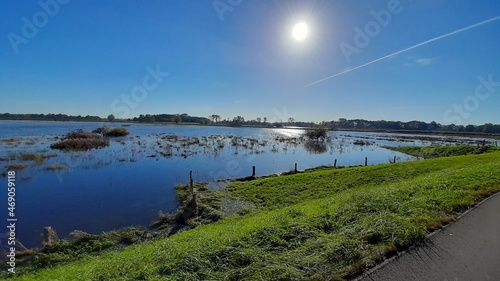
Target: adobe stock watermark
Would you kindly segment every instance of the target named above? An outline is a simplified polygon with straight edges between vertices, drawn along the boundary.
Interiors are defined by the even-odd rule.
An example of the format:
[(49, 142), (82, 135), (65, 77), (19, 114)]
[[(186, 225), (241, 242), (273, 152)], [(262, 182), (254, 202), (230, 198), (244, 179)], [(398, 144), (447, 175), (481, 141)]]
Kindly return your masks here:
[(26, 17), (22, 17), (21, 20), (23, 24), (19, 34), (13, 32), (9, 32), (7, 36), (10, 43), (16, 55), (19, 53), (19, 46), (22, 44), (28, 44), (30, 39), (32, 39), (38, 34), (39, 30), (47, 25), (49, 21), (49, 19), (55, 17), (59, 13), (61, 5), (67, 4), (71, 0), (41, 0), (37, 2), (41, 9), (32, 15), (31, 20)]
[(390, 0), (387, 4), (386, 9), (379, 10), (378, 12), (373, 10), (369, 12), (373, 19), (364, 25), (364, 29), (357, 26), (353, 29), (355, 33), (352, 44), (348, 43), (344, 41), (339, 44), (339, 46), (347, 62), (350, 63), (352, 59), (351, 58), (354, 54), (358, 54), (370, 44), (373, 38), (377, 37), (382, 31), (382, 29), (387, 27), (392, 22), (393, 16), (401, 13), (404, 9), (404, 8), (400, 0)]
[(122, 94), (120, 99), (116, 99), (112, 102), (111, 107), (111, 111), (115, 114), (120, 118), (129, 118), (131, 110), (137, 108), (138, 104), (147, 99), (148, 93), (156, 89), (164, 80), (167, 77), (171, 74), (167, 72), (162, 72), (160, 69), (160, 65), (157, 64), (154, 70), (151, 66), (146, 66), (145, 70), (149, 73), (142, 78), (142, 84), (134, 87), (131, 89), (130, 94)]
[(224, 21), (224, 14), (227, 12), (231, 12), (244, 1), (242, 0), (214, 0), (213, 3), (214, 8), (220, 20), (220, 21)]
[(477, 78), (479, 82), (476, 87), (474, 94), (466, 97), (461, 104), (454, 104), (453, 107), (445, 111), (443, 118), (445, 122), (458, 125), (463, 125), (463, 120), (469, 118), (472, 112), (476, 111), (480, 107), (480, 102), (490, 98), (491, 94), (495, 93), (496, 88), (500, 87), (500, 82), (494, 82), (491, 73), (487, 78), (480, 76)]
[(83, 161), (82, 157), (80, 157), (77, 155), (65, 155), (65, 163), (62, 165), (63, 169), (61, 169), (56, 172), (56, 176), (58, 179), (59, 183), (62, 183), (64, 179), (63, 175), (67, 173), (71, 173), (73, 170), (82, 165)]

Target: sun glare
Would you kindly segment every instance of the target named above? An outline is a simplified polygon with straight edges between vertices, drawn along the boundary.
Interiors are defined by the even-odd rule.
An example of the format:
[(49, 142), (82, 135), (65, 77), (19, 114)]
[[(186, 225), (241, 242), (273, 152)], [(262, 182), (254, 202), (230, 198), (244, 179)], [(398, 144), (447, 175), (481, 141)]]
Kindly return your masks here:
[(303, 22), (302, 22), (295, 25), (292, 32), (292, 35), (295, 40), (300, 41), (304, 40), (307, 36), (309, 31), (308, 28), (307, 24)]

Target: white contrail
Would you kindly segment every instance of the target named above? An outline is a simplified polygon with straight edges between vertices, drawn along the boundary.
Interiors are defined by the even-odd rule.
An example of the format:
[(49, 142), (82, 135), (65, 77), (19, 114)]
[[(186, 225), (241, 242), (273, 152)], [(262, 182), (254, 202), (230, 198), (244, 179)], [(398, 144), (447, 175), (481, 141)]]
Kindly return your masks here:
[(364, 67), (386, 59), (391, 57), (408, 51), (422, 46), (441, 39), (454, 35), (458, 33), (466, 31), (485, 24), (495, 21), (500, 20), (500, 15), (489, 19), (469, 26), (434, 38), (415, 45), (396, 52), (377, 59), (361, 65), (341, 72), (306, 85), (304, 86), (307, 87), (313, 85), (332, 78), (345, 74)]

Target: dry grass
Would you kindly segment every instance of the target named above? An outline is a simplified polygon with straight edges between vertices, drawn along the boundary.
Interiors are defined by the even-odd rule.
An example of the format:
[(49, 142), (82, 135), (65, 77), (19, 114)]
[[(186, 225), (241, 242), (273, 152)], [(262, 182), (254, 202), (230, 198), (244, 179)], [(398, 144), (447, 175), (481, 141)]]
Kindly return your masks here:
[(43, 163), (44, 158), (43, 155), (34, 152), (31, 152), (27, 153), (21, 153), (19, 156), (19, 160), (24, 161), (33, 161), (37, 164), (39, 164)]
[(5, 143), (8, 148), (13, 148), (19, 146), (21, 144), (21, 140), (17, 138), (11, 138), (7, 139), (0, 139), (0, 143)]
[(8, 165), (5, 167), (9, 170), (13, 170), (17, 171), (18, 170), (22, 170), (26, 168), (26, 166), (22, 164), (10, 164), (12, 165)]
[(78, 139), (66, 139), (55, 143), (50, 146), (53, 149), (57, 149), (67, 151), (83, 151), (105, 147), (109, 145), (109, 140), (95, 137), (90, 139), (86, 138)]
[(32, 161), (37, 165), (41, 165), (45, 159), (51, 158), (53, 157), (57, 157), (57, 154), (42, 154), (34, 152), (22, 152), (16, 157), (14, 158), (22, 161)]
[(61, 164), (53, 164), (48, 166), (47, 167), (46, 165), (45, 170), (52, 171), (56, 171), (65, 170), (66, 168), (67, 167)]

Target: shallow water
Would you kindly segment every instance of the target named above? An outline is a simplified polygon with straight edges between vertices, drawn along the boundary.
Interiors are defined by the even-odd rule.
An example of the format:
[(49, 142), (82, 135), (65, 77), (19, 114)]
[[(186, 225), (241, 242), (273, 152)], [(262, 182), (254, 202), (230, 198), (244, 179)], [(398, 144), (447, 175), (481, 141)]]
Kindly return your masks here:
[[(161, 212), (173, 212), (177, 205), (173, 186), (178, 183), (188, 183), (189, 171), (193, 171), (194, 181), (208, 181), (212, 188), (217, 188), (219, 179), (251, 176), (252, 166), (256, 166), (256, 175), (260, 176), (291, 171), (297, 162), (299, 170), (325, 165), (332, 165), (336, 158), (338, 166), (363, 165), (366, 156), (370, 165), (389, 162), (395, 155), (399, 161), (409, 161), (415, 158), (400, 153), (387, 150), (379, 147), (385, 145), (428, 145), (434, 143), (455, 143), (456, 139), (425, 136), (426, 140), (419, 140), (418, 136), (359, 132), (329, 132), (330, 141), (323, 143), (308, 142), (299, 139), (304, 131), (299, 129), (234, 128), (207, 126), (188, 126), (137, 124), (126, 124), (130, 135), (112, 139), (109, 147), (83, 152), (66, 152), (50, 149), (50, 144), (56, 141), (56, 137), (78, 129), (90, 131), (105, 123), (10, 121), (0, 121), (0, 163), (3, 172), (7, 170), (6, 166), (18, 163), (26, 165), (25, 169), (17, 172), (16, 204), (17, 238), (27, 247), (39, 246), (42, 240), (41, 233), (45, 226), (52, 226), (62, 238), (74, 230), (95, 233), (132, 225), (147, 226)], [(35, 152), (49, 157), (40, 162), (19, 160), (19, 153)], [(0, 196), (0, 203), (7, 207), (7, 195), (4, 191)], [(46, 170), (54, 165), (65, 168), (62, 170)], [(360, 141), (369, 141), (370, 145), (354, 145)], [(6, 246), (5, 234), (1, 237), (2, 247)], [(5, 186), (7, 182), (7, 177), (0, 177)], [(1, 216), (6, 222), (7, 216), (6, 210)], [(113, 127), (125, 124), (113, 123)], [(464, 138), (459, 141), (470, 141)]]

